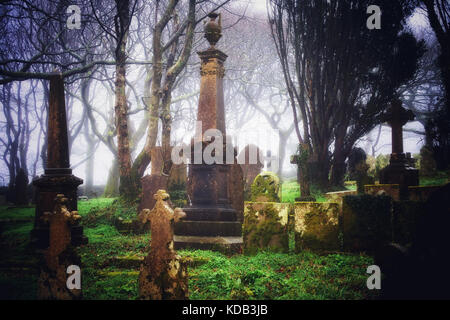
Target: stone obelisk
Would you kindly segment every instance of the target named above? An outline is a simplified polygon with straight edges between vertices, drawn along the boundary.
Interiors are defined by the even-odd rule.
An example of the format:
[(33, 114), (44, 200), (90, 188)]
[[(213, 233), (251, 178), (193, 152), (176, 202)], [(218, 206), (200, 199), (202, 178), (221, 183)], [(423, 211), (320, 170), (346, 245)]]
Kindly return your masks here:
[(410, 166), (410, 164), (403, 150), (403, 140), (402, 127), (409, 121), (414, 120), (414, 114), (409, 110), (404, 109), (400, 100), (397, 99), (391, 102), (391, 106), (383, 116), (385, 121), (391, 126), (392, 132), (392, 152), (390, 156), (390, 164), (380, 172), (380, 184), (400, 184), (400, 198), (407, 198), (408, 186), (415, 186), (419, 185), (419, 179), (418, 170)]
[[(68, 137), (64, 90), (64, 81), (61, 73), (56, 73), (50, 77), (50, 85), (48, 119), (47, 146), (47, 162), (44, 166), (44, 174), (34, 181), (36, 203), (34, 228), (31, 232), (31, 242), (38, 248), (47, 248), (49, 245), (49, 228), (48, 223), (44, 222), (41, 218), (45, 212), (52, 212), (55, 205), (54, 200), (58, 194), (63, 194), (68, 199), (67, 204), (67, 210), (72, 211), (77, 211), (77, 189), (79, 185), (83, 183), (83, 180), (73, 175), (70, 166)], [(71, 233), (72, 245), (76, 246), (87, 242), (87, 238), (83, 234), (83, 229), (79, 224), (75, 223), (71, 228)]]
[[(186, 218), (175, 225), (174, 245), (176, 249), (190, 248), (220, 250), (227, 252), (239, 252), (242, 247), (242, 226), (238, 219), (237, 212), (231, 207), (227, 183), (227, 175), (230, 167), (225, 160), (221, 163), (206, 164), (202, 156), (202, 163), (194, 163), (199, 151), (203, 152), (210, 142), (203, 136), (208, 129), (216, 129), (220, 131), (224, 141), (226, 136), (223, 89), (224, 63), (227, 58), (226, 54), (215, 48), (216, 44), (221, 36), (220, 16), (218, 24), (215, 20), (219, 16), (216, 12), (208, 15), (210, 20), (205, 26), (205, 37), (211, 46), (206, 50), (198, 53), (201, 60), (201, 73), (200, 93), (197, 118), (202, 124), (201, 129), (197, 127), (192, 145), (191, 162), (189, 166), (189, 187), (191, 191), (191, 206), (182, 209), (186, 214)], [(228, 148), (233, 147), (223, 142), (223, 156)]]

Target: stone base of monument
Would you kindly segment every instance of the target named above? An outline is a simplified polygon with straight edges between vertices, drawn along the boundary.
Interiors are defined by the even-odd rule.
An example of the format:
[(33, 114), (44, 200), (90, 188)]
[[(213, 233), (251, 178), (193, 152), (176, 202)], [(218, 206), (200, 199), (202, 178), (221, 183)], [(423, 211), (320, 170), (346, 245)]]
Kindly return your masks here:
[[(35, 214), (35, 224), (33, 229), (30, 234), (31, 238), (31, 243), (35, 248), (44, 249), (49, 246), (49, 229), (48, 224), (41, 221), (40, 217), (46, 212), (53, 212), (54, 200), (57, 194), (62, 193), (68, 198), (67, 207), (69, 211), (77, 211), (77, 191), (78, 185), (82, 184), (83, 180), (71, 174), (71, 169), (51, 169), (47, 168), (44, 175), (33, 181), (33, 185), (35, 188), (36, 207)], [(88, 243), (88, 239), (83, 233), (83, 227), (76, 223), (70, 226), (71, 232), (71, 245), (78, 246)]]
[(211, 207), (191, 207), (182, 209), (186, 214), (185, 219), (176, 223), (174, 227), (174, 247), (176, 250), (192, 248), (196, 249), (220, 251), (226, 254), (241, 253), (243, 244), (242, 231), (242, 223), (237, 220), (236, 212), (233, 208)]
[(401, 160), (391, 160), (390, 164), (386, 167), (380, 172), (380, 184), (400, 184), (400, 199), (408, 199), (408, 186), (419, 186), (419, 170), (409, 166)]
[(67, 268), (72, 265), (81, 265), (81, 259), (74, 248), (70, 247), (60, 254), (58, 258), (58, 264), (54, 270), (48, 267), (44, 261), (41, 262), (40, 273), (38, 280), (38, 288), (37, 297), (41, 300), (78, 300), (82, 299), (82, 289), (68, 289), (67, 284), (68, 277)]
[(217, 251), (229, 255), (242, 253), (243, 240), (242, 236), (236, 237), (229, 236), (225, 237), (216, 236), (212, 237), (190, 236), (180, 236), (174, 235), (174, 245), (176, 250), (189, 249), (208, 250)]
[(414, 201), (419, 201), (424, 202), (428, 200), (432, 194), (443, 187), (445, 185), (440, 185), (436, 186), (409, 186), (408, 188), (408, 192), (409, 200)]
[(173, 257), (175, 258), (164, 261), (163, 265), (164, 269), (155, 274), (152, 271), (154, 265), (148, 257), (144, 259), (144, 263), (141, 264), (139, 278), (139, 299), (146, 300), (183, 300), (188, 299), (188, 278), (187, 273), (188, 261), (178, 256)]
[(344, 191), (329, 192), (325, 194), (325, 198), (327, 199), (327, 202), (337, 203), (339, 207), (339, 211), (342, 212), (342, 209), (343, 199), (345, 196), (356, 195), (358, 191), (354, 190), (342, 190)]

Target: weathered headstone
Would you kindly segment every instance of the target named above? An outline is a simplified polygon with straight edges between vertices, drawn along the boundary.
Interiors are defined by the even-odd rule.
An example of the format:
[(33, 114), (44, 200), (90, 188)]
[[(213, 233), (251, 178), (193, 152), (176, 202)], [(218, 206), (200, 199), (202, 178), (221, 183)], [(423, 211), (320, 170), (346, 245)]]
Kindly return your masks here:
[(52, 299), (62, 300), (81, 299), (81, 288), (77, 288), (69, 289), (67, 284), (68, 280), (68, 267), (73, 265), (80, 266), (80, 258), (71, 244), (71, 232), (69, 224), (74, 224), (81, 218), (76, 211), (70, 212), (66, 206), (68, 199), (62, 194), (58, 194), (55, 199), (55, 206), (53, 212), (45, 212), (40, 218), (49, 223), (49, 246), (44, 255), (44, 260), (41, 264), (40, 276), (38, 280), (38, 299), (54, 300)]
[(412, 186), (419, 185), (419, 179), (418, 170), (410, 166), (403, 151), (403, 136), (402, 127), (409, 121), (414, 120), (414, 114), (409, 110), (403, 109), (401, 100), (393, 100), (390, 107), (384, 115), (383, 119), (388, 122), (392, 129), (392, 151), (389, 165), (380, 172), (380, 184), (400, 184), (400, 189), (401, 197), (406, 199), (408, 190), (407, 191), (408, 186)]
[(167, 202), (169, 195), (165, 190), (158, 190), (155, 195), (156, 204), (152, 210), (145, 209), (140, 212), (139, 217), (143, 224), (150, 220), (151, 234), (150, 251), (140, 268), (139, 281), (139, 295), (140, 299), (153, 300), (173, 300), (188, 299), (188, 293), (187, 264), (181, 260), (174, 250), (173, 231), (174, 233), (174, 223), (185, 217), (185, 213), (179, 208), (172, 209)]
[[(34, 228), (31, 233), (31, 242), (39, 248), (46, 248), (49, 244), (49, 231), (48, 224), (42, 221), (41, 217), (44, 213), (53, 211), (55, 196), (60, 193), (64, 194), (67, 199), (67, 207), (69, 211), (77, 211), (77, 191), (78, 185), (82, 184), (83, 180), (73, 175), (70, 167), (69, 150), (66, 115), (64, 91), (64, 82), (61, 74), (54, 74), (50, 80), (50, 91), (48, 117), (47, 150), (47, 161), (43, 175), (33, 181), (36, 202)], [(71, 226), (71, 240), (73, 245), (79, 245), (87, 243), (88, 239), (83, 234), (83, 227), (76, 223)]]
[(339, 234), (339, 205), (335, 203), (304, 202), (297, 202), (294, 204), (295, 224), (295, 247), (296, 253), (306, 249), (311, 250), (335, 250), (340, 249)]
[(263, 172), (256, 177), (252, 185), (251, 190), (251, 201), (258, 202), (280, 202), (280, 183), (279, 179), (277, 175), (271, 172)]
[(163, 169), (164, 161), (163, 151), (161, 146), (156, 146), (151, 149), (151, 160), (150, 164), (151, 168), (151, 174), (143, 176), (141, 179), (142, 190), (140, 203), (138, 208), (138, 212), (144, 209), (150, 209), (154, 207), (156, 201), (153, 195), (160, 189), (166, 189), (168, 184), (169, 176), (162, 174)]
[(259, 250), (268, 250), (287, 253), (289, 249), (288, 236), (288, 222), (290, 207), (290, 203), (260, 202), (245, 202), (244, 220), (243, 227), (244, 249), (244, 253), (249, 254), (255, 253)]
[[(176, 224), (174, 241), (176, 249), (187, 248), (210, 249), (232, 252), (240, 252), (242, 247), (241, 224), (238, 220), (237, 212), (231, 206), (228, 191), (228, 181), (227, 176), (231, 165), (214, 163), (210, 164), (206, 163), (203, 156), (201, 163), (191, 163), (189, 167), (189, 181), (188, 192), (190, 200), (190, 206), (183, 209), (186, 213), (186, 220)], [(221, 132), (222, 137), (226, 137), (223, 86), (224, 69), (223, 65), (227, 55), (214, 47), (221, 36), (220, 18), (218, 23), (214, 21), (219, 15), (215, 13), (209, 13), (210, 20), (205, 26), (205, 37), (211, 46), (206, 50), (198, 53), (201, 60), (201, 67), (200, 72), (201, 76), (200, 91), (197, 121), (201, 121), (202, 126), (196, 130), (191, 156), (191, 160), (196, 159), (195, 153), (199, 150), (203, 151), (212, 142), (205, 139), (204, 135), (207, 130), (215, 129)], [(228, 147), (224, 140), (223, 146), (224, 156)]]
[(243, 173), (243, 178), (245, 182), (244, 189), (244, 194), (247, 195), (248, 199), (250, 198), (251, 186), (253, 182), (257, 175), (261, 173), (261, 171), (264, 167), (264, 159), (262, 151), (255, 145), (249, 143), (239, 154), (238, 159), (238, 163), (241, 165)]

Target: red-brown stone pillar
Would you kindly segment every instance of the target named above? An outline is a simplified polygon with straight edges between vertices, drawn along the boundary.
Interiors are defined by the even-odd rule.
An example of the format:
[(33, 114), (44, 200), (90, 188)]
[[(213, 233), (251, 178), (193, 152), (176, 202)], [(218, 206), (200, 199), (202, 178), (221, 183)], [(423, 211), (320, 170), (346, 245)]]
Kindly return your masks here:
[[(211, 45), (208, 49), (198, 53), (201, 60), (201, 75), (200, 92), (197, 121), (201, 121), (202, 127), (197, 127), (192, 144), (188, 189), (191, 190), (191, 205), (183, 210), (186, 214), (186, 219), (175, 225), (175, 248), (217, 249), (227, 251), (240, 252), (242, 245), (241, 223), (237, 219), (237, 212), (231, 207), (228, 192), (228, 173), (231, 166), (226, 164), (227, 147), (233, 150), (232, 146), (226, 145), (226, 136), (223, 88), (224, 65), (227, 55), (214, 47), (221, 36), (220, 17), (218, 24), (214, 21), (219, 15), (213, 12), (208, 16), (212, 19), (205, 26), (205, 37)], [(211, 164), (206, 162), (203, 152), (214, 142), (205, 137), (205, 132), (210, 129), (219, 130), (224, 142), (218, 147), (223, 153), (222, 163), (215, 162)]]
[[(32, 182), (35, 188), (36, 203), (34, 229), (31, 232), (31, 241), (37, 248), (46, 248), (49, 244), (49, 228), (48, 223), (44, 222), (41, 218), (45, 212), (52, 212), (54, 207), (54, 200), (58, 194), (63, 194), (68, 199), (67, 204), (68, 211), (77, 211), (77, 191), (78, 185), (82, 184), (83, 180), (73, 175), (70, 166), (67, 126), (64, 91), (64, 81), (62, 75), (55, 73), (50, 80), (49, 107), (48, 113), (47, 152), (47, 163), (43, 165), (45, 166), (44, 174)], [(83, 228), (78, 224), (71, 225), (72, 241), (72, 245), (79, 245), (87, 242), (87, 238), (83, 235)]]

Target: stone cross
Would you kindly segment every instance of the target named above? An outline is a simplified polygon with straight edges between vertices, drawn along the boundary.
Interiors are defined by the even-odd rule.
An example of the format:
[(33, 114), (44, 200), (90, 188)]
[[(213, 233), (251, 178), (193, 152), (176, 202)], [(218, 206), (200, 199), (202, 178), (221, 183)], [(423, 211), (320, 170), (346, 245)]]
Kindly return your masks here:
[(403, 141), (402, 126), (406, 124), (409, 121), (414, 120), (414, 114), (409, 110), (404, 109), (400, 100), (397, 99), (391, 102), (391, 106), (383, 116), (382, 120), (388, 122), (392, 129), (392, 151), (389, 165), (381, 170), (380, 175), (380, 184), (400, 184), (400, 199), (408, 199), (408, 186), (412, 186), (419, 185), (419, 179), (418, 170), (410, 166), (411, 162), (407, 159), (405, 154), (403, 151)]
[[(142, 210), (139, 216), (139, 218), (143, 224), (150, 220), (151, 230), (151, 241), (150, 245), (151, 249), (151, 253), (156, 263), (175, 257), (175, 252), (173, 248), (173, 223), (178, 222), (181, 218), (185, 217), (185, 213), (179, 208), (172, 209), (166, 201), (169, 200), (169, 194), (164, 190), (159, 189), (154, 196), (156, 203), (152, 210), (146, 209)], [(155, 270), (159, 268), (161, 266), (155, 266)]]
[(140, 212), (139, 218), (143, 224), (150, 220), (151, 230), (151, 234), (150, 251), (141, 268), (139, 279), (139, 291), (141, 299), (184, 299), (187, 295), (187, 283), (186, 266), (182, 263), (174, 250), (173, 234), (174, 223), (185, 217), (185, 213), (179, 208), (172, 209), (166, 201), (169, 199), (169, 194), (164, 190), (159, 189), (154, 196), (156, 200), (156, 204), (152, 210), (145, 209)]
[(383, 116), (384, 120), (389, 123), (392, 129), (392, 154), (403, 154), (403, 139), (402, 128), (408, 121), (412, 121), (415, 118), (413, 113), (411, 110), (407, 110), (402, 107), (402, 102), (399, 100), (392, 101), (391, 106)]

